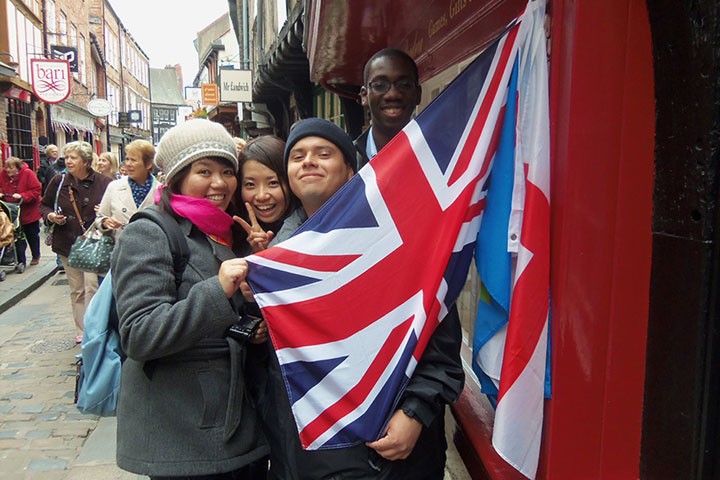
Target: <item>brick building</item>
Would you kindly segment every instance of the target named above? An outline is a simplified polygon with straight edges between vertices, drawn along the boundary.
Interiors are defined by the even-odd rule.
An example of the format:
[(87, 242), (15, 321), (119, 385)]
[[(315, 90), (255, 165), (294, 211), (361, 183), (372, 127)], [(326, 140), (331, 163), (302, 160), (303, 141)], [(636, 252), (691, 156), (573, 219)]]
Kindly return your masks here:
[[(0, 151), (3, 159), (9, 155), (18, 156), (30, 164), (37, 163), (44, 145), (54, 143), (61, 148), (70, 141), (83, 140), (92, 144), (97, 152), (110, 150), (120, 153), (124, 144), (136, 138), (151, 138), (150, 115), (149, 59), (125, 27), (106, 0), (92, 0), (80, 2), (69, 0), (0, 0), (0, 82)], [(62, 58), (70, 61), (72, 76), (69, 97), (54, 106), (44, 103), (33, 91), (30, 69), (31, 59)], [(100, 114), (89, 106), (93, 101), (108, 105), (109, 114)], [(121, 112), (127, 114), (128, 123), (120, 125)]]

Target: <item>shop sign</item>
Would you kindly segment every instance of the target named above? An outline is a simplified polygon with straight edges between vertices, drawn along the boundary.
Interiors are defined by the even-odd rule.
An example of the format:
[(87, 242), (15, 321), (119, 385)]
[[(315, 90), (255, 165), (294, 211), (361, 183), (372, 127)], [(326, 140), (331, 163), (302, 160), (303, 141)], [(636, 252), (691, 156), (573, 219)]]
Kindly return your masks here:
[(49, 104), (56, 104), (64, 101), (70, 94), (70, 87), (71, 81), (69, 64), (67, 60), (45, 59), (31, 59), (31, 79), (33, 90), (36, 96), (42, 101)]
[(239, 102), (252, 103), (252, 71), (248, 70), (238, 70), (224, 69), (220, 71), (220, 97), (222, 102)]
[(205, 84), (202, 84), (202, 105), (218, 105), (219, 101), (219, 92), (218, 85), (213, 83), (209, 83)]
[(105, 99), (101, 99), (97, 98), (99, 99), (94, 99), (88, 102), (87, 109), (91, 114), (97, 117), (103, 117), (109, 115), (112, 111), (112, 106), (110, 102)]
[(67, 60), (70, 65), (70, 71), (74, 73), (78, 73), (77, 48), (69, 46), (55, 45), (51, 45), (50, 50), (50, 56), (54, 59)]
[(129, 112), (118, 112), (118, 126), (121, 128), (130, 128), (130, 117)]

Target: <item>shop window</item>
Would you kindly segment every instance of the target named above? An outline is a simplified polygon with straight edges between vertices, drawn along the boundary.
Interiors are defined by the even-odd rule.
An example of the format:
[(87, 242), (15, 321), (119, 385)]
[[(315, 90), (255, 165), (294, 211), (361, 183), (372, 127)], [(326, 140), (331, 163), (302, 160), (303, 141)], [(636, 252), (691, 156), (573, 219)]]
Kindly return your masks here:
[(31, 115), (31, 108), (30, 104), (14, 99), (8, 99), (7, 127), (8, 141), (11, 147), (13, 156), (17, 157), (28, 162), (32, 162), (33, 158), (32, 146), (33, 146)]

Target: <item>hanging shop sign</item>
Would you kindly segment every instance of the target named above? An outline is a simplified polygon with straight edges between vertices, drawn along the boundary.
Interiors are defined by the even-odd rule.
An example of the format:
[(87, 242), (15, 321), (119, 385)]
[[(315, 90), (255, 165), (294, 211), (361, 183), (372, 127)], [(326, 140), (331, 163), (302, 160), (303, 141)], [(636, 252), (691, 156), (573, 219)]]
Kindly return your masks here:
[(70, 70), (73, 74), (78, 72), (77, 48), (75, 47), (58, 45), (51, 45), (50, 50), (50, 56), (54, 59), (67, 60), (70, 66)]
[(130, 117), (129, 112), (118, 112), (118, 126), (121, 128), (130, 128)]
[(96, 98), (87, 103), (87, 110), (93, 115), (97, 117), (103, 117), (109, 115), (112, 111), (112, 104), (108, 100)]
[(142, 111), (140, 110), (129, 110), (128, 113), (129, 117), (129, 121), (132, 123), (138, 123), (142, 122)]
[(67, 60), (46, 59), (31, 59), (31, 79), (33, 90), (36, 96), (42, 101), (49, 104), (56, 104), (64, 101), (70, 94), (70, 87), (71, 81), (69, 63)]
[(222, 102), (239, 102), (252, 103), (252, 71), (247, 70), (220, 69), (220, 98)]
[(202, 84), (202, 105), (218, 105), (219, 99), (218, 85), (213, 83)]

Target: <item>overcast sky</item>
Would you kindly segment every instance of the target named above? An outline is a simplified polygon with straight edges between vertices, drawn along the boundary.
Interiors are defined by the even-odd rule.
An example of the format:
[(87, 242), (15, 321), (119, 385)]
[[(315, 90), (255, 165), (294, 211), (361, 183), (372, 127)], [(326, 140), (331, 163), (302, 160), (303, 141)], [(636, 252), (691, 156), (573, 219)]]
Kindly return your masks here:
[(228, 11), (228, 0), (110, 0), (111, 5), (125, 27), (133, 36), (141, 48), (149, 57), (151, 68), (163, 68), (167, 65), (181, 64), (182, 68), (184, 85), (191, 85), (197, 71), (198, 58), (193, 43), (198, 33)]

